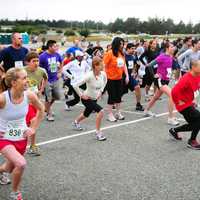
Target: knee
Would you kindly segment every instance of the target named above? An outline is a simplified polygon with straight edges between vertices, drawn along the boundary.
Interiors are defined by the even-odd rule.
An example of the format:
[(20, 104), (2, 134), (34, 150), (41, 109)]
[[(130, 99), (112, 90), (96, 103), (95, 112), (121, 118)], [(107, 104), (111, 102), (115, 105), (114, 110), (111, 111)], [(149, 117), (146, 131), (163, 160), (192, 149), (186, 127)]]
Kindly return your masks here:
[(23, 168), (24, 170), (27, 164), (26, 160), (24, 158), (19, 160), (14, 164), (15, 166), (16, 167), (23, 170)]
[(103, 108), (98, 114), (99, 119), (100, 118), (103, 118), (104, 114)]

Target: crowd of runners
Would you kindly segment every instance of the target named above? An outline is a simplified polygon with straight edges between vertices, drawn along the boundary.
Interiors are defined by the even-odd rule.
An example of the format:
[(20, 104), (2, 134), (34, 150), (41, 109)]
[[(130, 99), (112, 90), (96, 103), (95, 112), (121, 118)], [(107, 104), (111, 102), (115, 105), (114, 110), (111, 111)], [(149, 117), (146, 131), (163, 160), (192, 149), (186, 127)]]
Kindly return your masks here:
[[(73, 112), (73, 107), (80, 102), (84, 105), (84, 109), (75, 119), (71, 119), (72, 123), (68, 125), (74, 130), (83, 131), (82, 121), (89, 117), (91, 113), (96, 112), (96, 137), (97, 141), (105, 141), (106, 137), (101, 130), (102, 120), (104, 116), (110, 123), (116, 123), (121, 120), (126, 120), (120, 111), (123, 96), (130, 92), (136, 100), (135, 111), (143, 113), (144, 117), (153, 117), (157, 115), (150, 110), (161, 99), (163, 94), (166, 94), (168, 101), (167, 107), (169, 112), (168, 119), (166, 123), (172, 126), (169, 130), (169, 135), (174, 139), (178, 141), (182, 139), (180, 132), (191, 131), (191, 136), (188, 141), (187, 146), (193, 149), (200, 150), (200, 144), (196, 138), (200, 129), (200, 113), (198, 110), (198, 98), (200, 86), (200, 39), (189, 37), (172, 41), (165, 39), (161, 41), (156, 38), (149, 41), (142, 40), (134, 41), (128, 41), (116, 36), (111, 43), (107, 44), (106, 48), (102, 47), (98, 41), (96, 45), (89, 43), (86, 49), (82, 47), (78, 39), (74, 40), (73, 46), (67, 48), (65, 52), (60, 51), (58, 42), (50, 39), (41, 49), (31, 50), (23, 47), (22, 41), (22, 37), (20, 33), (12, 33), (12, 44), (0, 51), (0, 152), (5, 161), (0, 167), (0, 184), (5, 185), (12, 183), (12, 191), (10, 195), (10, 199), (15, 200), (22, 200), (22, 195), (20, 191), (20, 185), (23, 173), (26, 165), (26, 161), (24, 157), (25, 152), (33, 156), (40, 156), (41, 153), (36, 144), (37, 129), (44, 118), (51, 123), (56, 123), (56, 117), (54, 116), (53, 107), (56, 100), (61, 100), (61, 91), (64, 91), (65, 103), (63, 106), (63, 112)], [(185, 124), (181, 125), (176, 117), (175, 109), (185, 118)], [(107, 106), (103, 107), (97, 102), (103, 96), (107, 101)], [(142, 106), (141, 98), (148, 102), (147, 106)], [(9, 172), (12, 176), (12, 180), (10, 180)], [(29, 142), (29, 148), (26, 147)]]

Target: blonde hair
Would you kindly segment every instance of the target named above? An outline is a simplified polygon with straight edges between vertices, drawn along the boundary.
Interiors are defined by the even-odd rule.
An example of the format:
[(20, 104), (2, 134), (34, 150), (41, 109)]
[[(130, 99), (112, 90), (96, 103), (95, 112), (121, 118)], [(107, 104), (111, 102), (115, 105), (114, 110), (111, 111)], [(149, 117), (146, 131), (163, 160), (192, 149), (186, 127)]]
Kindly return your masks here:
[(94, 71), (95, 70), (95, 66), (101, 65), (100, 64), (104, 61), (98, 56), (94, 56), (92, 60), (92, 70)]
[(10, 68), (6, 73), (4, 77), (2, 79), (0, 83), (0, 90), (1, 92), (6, 90), (12, 87), (12, 81), (16, 81), (19, 77), (19, 72), (26, 71), (22, 68)]

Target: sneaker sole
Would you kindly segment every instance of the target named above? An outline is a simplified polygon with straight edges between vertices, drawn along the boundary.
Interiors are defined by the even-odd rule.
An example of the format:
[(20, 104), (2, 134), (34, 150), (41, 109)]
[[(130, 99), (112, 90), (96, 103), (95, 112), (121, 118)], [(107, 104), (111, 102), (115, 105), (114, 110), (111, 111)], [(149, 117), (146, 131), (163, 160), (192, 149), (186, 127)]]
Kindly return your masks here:
[(168, 125), (174, 126), (178, 126), (180, 123), (175, 124), (169, 123), (167, 122)]
[(115, 121), (112, 121), (108, 119), (106, 119), (107, 121), (112, 122), (117, 122), (117, 118)]
[(98, 139), (97, 137), (97, 141), (104, 141), (108, 139), (106, 138), (102, 139)]
[(187, 147), (194, 150), (200, 150), (200, 148), (196, 148), (191, 146), (192, 145), (187, 144)]

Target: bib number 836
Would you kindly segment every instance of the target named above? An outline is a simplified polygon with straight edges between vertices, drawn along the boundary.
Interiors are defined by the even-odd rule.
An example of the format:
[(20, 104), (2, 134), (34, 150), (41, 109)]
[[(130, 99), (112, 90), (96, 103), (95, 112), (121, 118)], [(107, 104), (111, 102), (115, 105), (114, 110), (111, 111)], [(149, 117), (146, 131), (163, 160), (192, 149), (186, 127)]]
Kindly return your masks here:
[(20, 136), (21, 134), (21, 130), (19, 129), (10, 129), (9, 131), (9, 135), (12, 136), (17, 137), (15, 136)]

